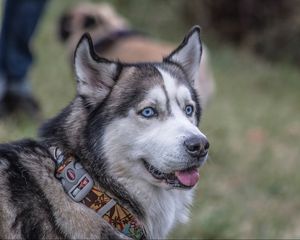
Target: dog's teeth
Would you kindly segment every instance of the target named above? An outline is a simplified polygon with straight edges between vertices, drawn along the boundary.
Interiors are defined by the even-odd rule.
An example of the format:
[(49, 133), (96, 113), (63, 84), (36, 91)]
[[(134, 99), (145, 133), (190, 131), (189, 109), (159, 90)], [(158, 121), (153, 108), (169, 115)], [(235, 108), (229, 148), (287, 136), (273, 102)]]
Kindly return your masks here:
[(171, 179), (167, 179), (167, 183), (169, 184), (173, 184), (171, 185), (175, 184), (175, 181)]

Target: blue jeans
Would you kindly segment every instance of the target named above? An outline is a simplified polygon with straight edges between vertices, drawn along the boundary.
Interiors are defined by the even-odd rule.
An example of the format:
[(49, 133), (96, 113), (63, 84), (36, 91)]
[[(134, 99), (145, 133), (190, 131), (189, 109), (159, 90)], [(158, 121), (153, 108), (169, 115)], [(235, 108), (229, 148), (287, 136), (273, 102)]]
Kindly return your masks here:
[[(0, 87), (2, 86), (8, 89), (12, 88), (16, 91), (23, 91), (28, 84), (26, 81), (26, 75), (33, 61), (33, 57), (30, 48), (30, 41), (43, 10), (46, 2), (46, 0), (5, 0), (4, 13), (0, 38), (0, 72), (1, 76), (0, 81)], [(0, 90), (5, 92), (5, 88)]]

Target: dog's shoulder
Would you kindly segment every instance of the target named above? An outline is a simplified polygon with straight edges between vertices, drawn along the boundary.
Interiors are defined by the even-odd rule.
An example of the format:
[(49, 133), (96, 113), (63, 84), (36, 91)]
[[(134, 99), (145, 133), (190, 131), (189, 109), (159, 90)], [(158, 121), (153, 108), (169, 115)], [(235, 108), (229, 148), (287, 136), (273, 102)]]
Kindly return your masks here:
[(44, 186), (54, 181), (54, 174), (52, 174), (54, 168), (50, 153), (46, 147), (40, 142), (32, 140), (20, 140), (22, 141), (13, 142), (0, 145), (0, 196), (1, 200), (0, 205), (0, 228), (4, 229), (14, 229), (14, 236), (11, 231), (3, 235), (8, 237), (17, 238), (23, 237), (26, 238), (39, 238), (45, 234), (55, 237), (59, 236), (64, 237), (60, 232), (56, 223), (54, 222), (53, 207), (44, 191)]
[[(73, 237), (79, 239), (83, 239), (88, 237), (98, 239), (103, 236), (103, 238), (119, 239), (124, 238), (109, 225), (101, 219), (88, 208), (83, 205), (71, 201), (63, 189), (60, 182), (55, 178), (55, 165), (51, 154), (46, 145), (41, 142), (30, 140), (23, 140), (15, 142), (0, 145), (0, 236), (6, 239), (40, 239), (46, 236), (50, 239), (67, 239)], [(86, 224), (81, 224), (83, 220)]]
[(17, 169), (23, 168), (25, 169), (28, 164), (35, 164), (43, 162), (43, 159), (50, 159), (51, 157), (50, 153), (46, 147), (46, 146), (39, 142), (34, 140), (28, 139), (2, 144), (0, 144), (0, 168), (6, 168), (6, 172), (10, 172), (17, 171)]
[(11, 155), (22, 153), (30, 153), (28, 152), (34, 153), (37, 149), (39, 152), (43, 151), (45, 155), (46, 152), (50, 153), (47, 150), (46, 146), (39, 142), (31, 139), (25, 139), (17, 141), (1, 144), (0, 145), (0, 157), (3, 158), (7, 158), (8, 160), (13, 156)]
[(28, 173), (28, 176), (35, 175), (32, 171), (35, 172), (39, 171), (41, 176), (43, 172), (47, 166), (49, 168), (51, 164), (54, 168), (54, 164), (52, 161), (52, 157), (49, 151), (45, 145), (37, 141), (29, 139), (25, 139), (23, 140), (17, 141), (9, 143), (0, 144), (0, 169), (5, 169), (7, 175), (11, 174), (15, 175), (16, 174), (22, 173), (24, 178), (24, 172)]

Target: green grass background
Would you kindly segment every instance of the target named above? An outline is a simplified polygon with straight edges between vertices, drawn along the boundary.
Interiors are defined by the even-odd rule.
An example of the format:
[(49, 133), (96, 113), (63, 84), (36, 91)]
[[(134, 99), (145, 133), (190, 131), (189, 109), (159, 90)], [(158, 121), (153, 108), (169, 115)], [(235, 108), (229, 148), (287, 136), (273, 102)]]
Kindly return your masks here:
[[(209, 138), (211, 145), (210, 158), (203, 170), (192, 210), (190, 223), (176, 228), (170, 237), (177, 238), (300, 238), (300, 144), (300, 74), (299, 69), (284, 62), (272, 64), (262, 60), (248, 52), (214, 40), (205, 34), (205, 28), (202, 35), (211, 52), (211, 61), (216, 81), (217, 91), (213, 100), (204, 113), (200, 127)], [(79, 2), (68, 0), (51, 0), (48, 5), (33, 43), (36, 61), (30, 74), (34, 91), (41, 104), (45, 118), (53, 116), (73, 98), (75, 91), (75, 83), (65, 49), (58, 41), (56, 35), (57, 18), (66, 7)], [(180, 42), (184, 34), (191, 26), (186, 26), (175, 9), (179, 1), (139, 0), (124, 1), (114, 0), (112, 2), (130, 21), (135, 27), (151, 34), (156, 37), (175, 42)], [(36, 136), (37, 125), (28, 119), (11, 117), (0, 121), (0, 140), (4, 142), (22, 138)]]

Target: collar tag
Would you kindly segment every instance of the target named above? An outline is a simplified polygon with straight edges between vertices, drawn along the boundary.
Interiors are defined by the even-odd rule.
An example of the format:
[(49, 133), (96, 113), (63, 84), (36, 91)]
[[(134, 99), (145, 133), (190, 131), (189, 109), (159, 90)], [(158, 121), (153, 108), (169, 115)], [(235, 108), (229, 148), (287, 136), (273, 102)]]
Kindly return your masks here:
[(89, 175), (84, 169), (80, 163), (76, 163), (73, 159), (72, 161), (66, 161), (67, 164), (64, 164), (57, 169), (56, 173), (56, 177), (60, 180), (65, 191), (75, 202), (79, 202), (83, 200), (93, 187), (94, 183), (92, 179)]

